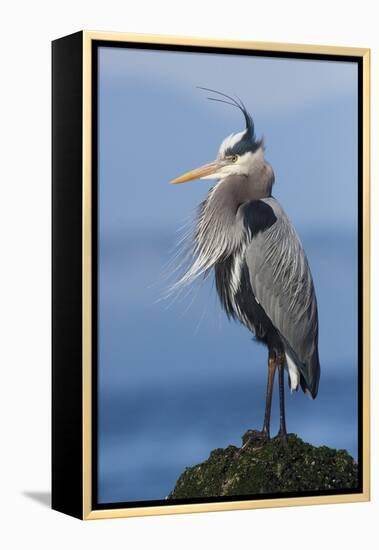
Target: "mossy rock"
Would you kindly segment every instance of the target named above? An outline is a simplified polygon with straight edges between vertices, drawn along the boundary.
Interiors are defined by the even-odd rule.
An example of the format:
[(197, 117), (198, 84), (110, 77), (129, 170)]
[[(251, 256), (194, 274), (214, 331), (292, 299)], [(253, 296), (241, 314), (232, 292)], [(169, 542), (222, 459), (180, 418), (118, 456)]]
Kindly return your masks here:
[(288, 492), (355, 489), (358, 485), (358, 468), (354, 460), (346, 450), (337, 450), (325, 446), (317, 447), (304, 442), (294, 434), (289, 434), (287, 447), (283, 446), (281, 440), (275, 439), (259, 444), (249, 443), (249, 431), (243, 437), (243, 445), (241, 449), (231, 445), (225, 449), (216, 449), (211, 452), (209, 458), (205, 462), (185, 469), (177, 481), (176, 486), (167, 498), (172, 499), (180, 499), (228, 496), (241, 496)]

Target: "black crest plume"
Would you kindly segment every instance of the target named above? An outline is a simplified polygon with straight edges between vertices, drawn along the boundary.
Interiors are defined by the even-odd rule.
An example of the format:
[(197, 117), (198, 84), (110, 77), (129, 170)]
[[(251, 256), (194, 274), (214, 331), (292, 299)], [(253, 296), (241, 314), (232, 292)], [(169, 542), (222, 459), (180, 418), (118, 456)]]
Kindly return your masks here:
[(254, 122), (251, 115), (250, 115), (241, 99), (236, 95), (236, 99), (222, 92), (216, 90), (198, 86), (198, 90), (199, 89), (216, 94), (221, 97), (226, 99), (217, 98), (213, 97), (206, 97), (211, 101), (223, 103), (239, 109), (242, 113), (244, 117), (246, 126), (246, 135), (244, 136), (244, 140), (249, 142), (250, 146), (248, 149), (254, 151), (262, 144), (262, 140), (257, 140), (255, 134)]

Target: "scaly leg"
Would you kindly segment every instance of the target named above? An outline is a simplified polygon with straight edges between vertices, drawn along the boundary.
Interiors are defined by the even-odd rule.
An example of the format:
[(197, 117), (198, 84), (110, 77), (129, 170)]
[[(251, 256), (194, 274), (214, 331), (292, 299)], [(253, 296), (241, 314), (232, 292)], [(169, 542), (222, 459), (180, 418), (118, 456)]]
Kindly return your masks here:
[(284, 362), (282, 357), (279, 358), (278, 365), (279, 392), (280, 410), (280, 428), (277, 437), (281, 438), (284, 446), (287, 446), (288, 442), (287, 437), (286, 423), (285, 416), (285, 406), (284, 383)]
[(270, 423), (271, 415), (272, 397), (275, 374), (277, 363), (275, 355), (269, 353), (268, 362), (268, 373), (266, 395), (266, 400), (265, 413), (262, 433), (266, 439), (270, 439)]
[(266, 400), (264, 420), (263, 427), (262, 431), (254, 430), (249, 430), (246, 438), (244, 441), (243, 449), (249, 442), (260, 441), (265, 441), (270, 439), (270, 425), (271, 413), (272, 397), (274, 381), (275, 377), (275, 373), (277, 365), (277, 361), (276, 357), (274, 353), (269, 353), (268, 360), (268, 375), (267, 379)]

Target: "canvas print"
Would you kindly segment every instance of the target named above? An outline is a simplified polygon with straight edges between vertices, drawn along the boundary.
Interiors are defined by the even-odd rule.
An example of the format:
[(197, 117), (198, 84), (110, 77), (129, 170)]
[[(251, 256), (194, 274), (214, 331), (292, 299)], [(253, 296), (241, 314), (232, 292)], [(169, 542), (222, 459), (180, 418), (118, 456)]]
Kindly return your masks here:
[(354, 60), (276, 55), (203, 52), (100, 44), (96, 54), (97, 232), (97, 307), (95, 495), (98, 506), (214, 501), (357, 492), (361, 489), (360, 358), (359, 321), (359, 96), (358, 65)]

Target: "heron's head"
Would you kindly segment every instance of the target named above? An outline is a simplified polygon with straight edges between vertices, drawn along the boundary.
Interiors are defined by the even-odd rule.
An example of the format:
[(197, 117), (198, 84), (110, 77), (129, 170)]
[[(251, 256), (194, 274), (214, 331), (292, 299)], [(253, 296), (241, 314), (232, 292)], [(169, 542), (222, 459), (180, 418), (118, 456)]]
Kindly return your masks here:
[(228, 104), (237, 108), (242, 112), (245, 122), (245, 129), (240, 132), (232, 134), (225, 138), (219, 149), (217, 159), (191, 171), (187, 172), (171, 181), (172, 184), (177, 184), (197, 179), (222, 179), (226, 177), (235, 175), (244, 176), (250, 176), (261, 162), (263, 155), (263, 141), (256, 139), (253, 120), (240, 99), (236, 100), (226, 94), (205, 88), (200, 88), (215, 93), (228, 100), (218, 98), (210, 97), (208, 99)]

